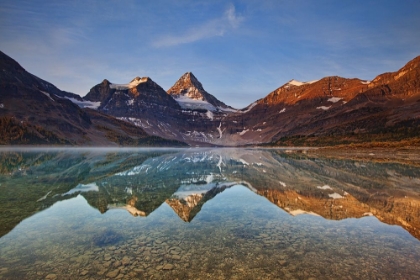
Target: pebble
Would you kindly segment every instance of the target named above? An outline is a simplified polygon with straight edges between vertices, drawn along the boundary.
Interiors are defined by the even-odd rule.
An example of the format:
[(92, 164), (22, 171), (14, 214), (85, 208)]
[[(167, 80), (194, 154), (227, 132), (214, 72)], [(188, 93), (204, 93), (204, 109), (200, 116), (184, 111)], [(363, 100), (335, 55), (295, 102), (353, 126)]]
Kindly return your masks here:
[(175, 267), (171, 264), (166, 264), (163, 266), (163, 270), (171, 270)]
[(118, 273), (119, 275), (120, 269), (116, 269), (116, 270), (111, 271), (105, 275), (107, 276), (105, 277), (113, 278), (117, 277)]
[(117, 262), (116, 260), (113, 264), (113, 267), (117, 268), (121, 266), (122, 264), (122, 262), (117, 260)]
[(130, 257), (129, 259), (126, 255), (124, 258), (123, 256), (122, 262), (121, 260), (122, 265), (126, 266), (130, 264), (131, 262)]
[(55, 274), (49, 274), (44, 278), (50, 280), (57, 279), (57, 275)]
[(287, 263), (285, 260), (279, 260), (278, 263), (283, 266)]

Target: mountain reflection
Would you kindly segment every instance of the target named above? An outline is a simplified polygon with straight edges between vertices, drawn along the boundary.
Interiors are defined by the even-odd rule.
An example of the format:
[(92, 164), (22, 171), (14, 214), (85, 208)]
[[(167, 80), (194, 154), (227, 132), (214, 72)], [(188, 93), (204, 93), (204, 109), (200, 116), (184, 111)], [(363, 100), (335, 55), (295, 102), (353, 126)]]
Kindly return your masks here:
[(134, 216), (147, 216), (164, 203), (168, 204), (183, 221), (190, 223), (200, 211), (204, 204), (226, 189), (236, 185), (243, 185), (257, 194), (265, 197), (271, 202), (292, 215), (309, 214), (321, 216), (327, 219), (336, 220), (374, 215), (384, 223), (401, 226), (420, 240), (420, 170), (416, 167), (402, 164), (336, 159), (328, 159), (297, 153), (286, 153), (282, 150), (244, 149), (187, 149), (174, 151), (155, 150), (157, 151), (113, 152), (72, 151), (1, 153), (1, 168), (2, 174), (0, 178), (2, 213), (2, 235), (8, 232), (22, 219), (61, 200), (71, 198), (79, 194), (85, 197), (89, 204), (103, 213), (115, 209), (125, 209)]

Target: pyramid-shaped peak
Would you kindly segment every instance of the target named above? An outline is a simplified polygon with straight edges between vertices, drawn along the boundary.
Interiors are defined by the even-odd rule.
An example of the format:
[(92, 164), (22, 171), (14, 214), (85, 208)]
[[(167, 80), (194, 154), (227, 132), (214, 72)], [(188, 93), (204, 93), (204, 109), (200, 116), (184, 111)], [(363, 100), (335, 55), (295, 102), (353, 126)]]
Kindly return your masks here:
[(198, 80), (193, 74), (192, 72), (187, 72), (181, 76), (178, 80), (168, 91), (168, 93), (174, 96), (185, 95), (186, 93), (190, 97), (194, 99), (205, 100), (205, 98), (202, 94), (206, 95), (207, 94), (202, 85)]
[[(217, 110), (217, 108), (224, 108), (233, 109), (217, 99), (209, 93), (205, 91), (202, 85), (198, 80), (193, 74), (192, 72), (185, 72), (179, 79), (167, 92), (179, 102), (186, 102), (189, 98), (189, 101), (194, 100), (202, 101), (207, 103), (211, 105), (211, 111)], [(198, 103), (195, 102), (194, 104), (189, 104), (188, 107), (191, 108), (196, 108)], [(210, 108), (206, 104), (206, 109)]]
[(191, 86), (195, 87), (200, 90), (204, 90), (203, 86), (202, 85), (192, 72), (186, 72), (178, 81), (176, 84), (182, 85), (184, 87), (191, 87)]

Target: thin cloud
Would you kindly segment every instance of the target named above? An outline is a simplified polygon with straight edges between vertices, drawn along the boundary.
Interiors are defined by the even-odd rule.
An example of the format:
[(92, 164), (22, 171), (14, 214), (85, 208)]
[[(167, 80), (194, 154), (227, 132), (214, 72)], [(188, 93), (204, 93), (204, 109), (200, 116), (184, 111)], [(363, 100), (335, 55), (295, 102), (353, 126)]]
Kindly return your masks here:
[(200, 26), (193, 28), (189, 30), (184, 34), (180, 34), (176, 36), (172, 35), (167, 35), (160, 38), (152, 44), (157, 47), (167, 47), (191, 43), (205, 39), (213, 37), (222, 36), (227, 32), (234, 29), (238, 28), (240, 24), (244, 19), (242, 16), (238, 16), (236, 12), (235, 8), (232, 4), (225, 12), (221, 18), (214, 19), (207, 22)]

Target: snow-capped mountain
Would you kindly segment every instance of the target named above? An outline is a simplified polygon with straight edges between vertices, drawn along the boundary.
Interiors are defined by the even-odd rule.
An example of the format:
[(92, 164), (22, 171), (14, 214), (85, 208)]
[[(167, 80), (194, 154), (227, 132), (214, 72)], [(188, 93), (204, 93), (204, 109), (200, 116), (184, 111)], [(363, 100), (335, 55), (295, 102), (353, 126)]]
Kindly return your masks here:
[[(117, 123), (115, 119), (109, 122), (117, 126), (126, 126), (133, 125), (149, 135), (185, 142), (193, 146), (213, 145), (230, 146), (270, 143), (277, 145), (328, 145), (376, 141), (398, 141), (405, 140), (418, 143), (420, 136), (420, 112), (418, 108), (420, 97), (420, 57), (415, 58), (398, 71), (381, 74), (371, 81), (333, 76), (307, 82), (292, 80), (243, 109), (235, 109), (226, 105), (205, 90), (203, 86), (191, 72), (186, 72), (167, 92), (149, 77), (137, 77), (124, 84), (111, 82), (106, 79), (92, 88), (84, 98), (58, 89), (49, 83), (29, 74), (15, 62), (3, 54), (1, 57), (4, 71), (0, 73), (2, 96), (0, 96), (0, 116), (7, 116), (31, 125), (37, 125), (48, 130), (52, 127), (60, 134), (59, 138), (76, 144), (84, 141), (87, 127), (91, 127), (90, 121), (100, 118), (102, 123), (111, 115), (124, 122)], [(39, 107), (32, 107), (28, 110), (23, 105), (30, 101), (51, 106), (40, 113)], [(117, 141), (113, 134), (102, 129), (101, 133), (92, 136), (102, 135)], [(70, 127), (73, 127), (66, 136), (60, 135)], [(20, 136), (11, 136), (19, 143)], [(68, 123), (77, 123), (76, 128)], [(12, 102), (4, 98), (15, 98)], [(49, 115), (57, 116), (53, 121)], [(25, 91), (20, 90), (25, 84)], [(8, 135), (7, 128), (4, 135)]]
[(371, 82), (355, 78), (351, 79), (334, 76), (307, 82), (292, 80), (243, 109), (237, 110), (226, 105), (204, 90), (203, 86), (191, 72), (185, 73), (167, 92), (167, 99), (163, 98), (164, 92), (161, 88), (157, 91), (150, 91), (146, 88), (139, 96), (162, 96), (155, 101), (149, 100), (134, 106), (135, 90), (146, 83), (146, 78), (137, 78), (125, 85), (114, 85), (106, 80), (92, 89), (86, 97), (89, 101), (102, 103), (98, 110), (131, 122), (145, 129), (149, 134), (184, 141), (192, 145), (217, 145), (230, 146), (276, 142), (280, 145), (319, 145), (369, 141), (371, 137), (384, 141), (390, 138), (396, 139), (410, 137), (420, 137), (412, 131), (418, 131), (420, 124), (416, 108), (420, 87), (419, 56), (397, 72), (380, 75)]
[(191, 72), (187, 72), (167, 91), (180, 105), (184, 109), (202, 109), (214, 112), (217, 111), (236, 111), (236, 110), (220, 101), (212, 95), (205, 91), (202, 85), (198, 80)]
[(115, 84), (105, 79), (101, 84), (95, 85), (84, 98), (84, 102), (99, 104), (98, 111), (111, 115), (140, 127), (145, 130), (148, 134), (170, 139), (179, 139), (192, 145), (209, 145), (218, 144), (214, 140), (221, 135), (218, 129), (223, 118), (237, 111), (226, 105), (204, 90), (203, 86), (192, 73), (186, 73), (179, 80), (168, 92), (165, 91), (148, 77), (141, 78), (137, 77), (127, 84)]

